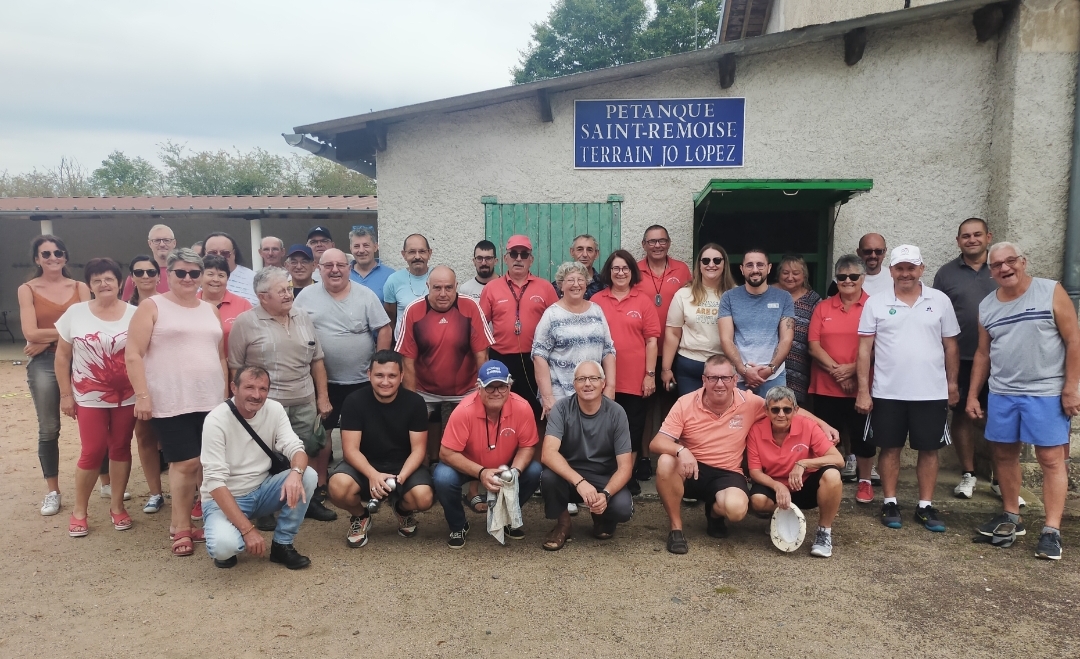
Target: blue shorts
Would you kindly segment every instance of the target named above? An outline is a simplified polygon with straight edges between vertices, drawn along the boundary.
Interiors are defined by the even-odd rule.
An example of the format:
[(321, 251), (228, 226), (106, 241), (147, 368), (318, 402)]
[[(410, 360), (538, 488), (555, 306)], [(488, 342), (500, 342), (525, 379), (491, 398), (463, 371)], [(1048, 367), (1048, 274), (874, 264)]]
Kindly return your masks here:
[(990, 393), (988, 397), (988, 405), (984, 435), (989, 442), (1010, 443), (1022, 442), (1036, 446), (1050, 447), (1069, 444), (1070, 420), (1063, 410), (1060, 396), (1025, 396), (1001, 395)]

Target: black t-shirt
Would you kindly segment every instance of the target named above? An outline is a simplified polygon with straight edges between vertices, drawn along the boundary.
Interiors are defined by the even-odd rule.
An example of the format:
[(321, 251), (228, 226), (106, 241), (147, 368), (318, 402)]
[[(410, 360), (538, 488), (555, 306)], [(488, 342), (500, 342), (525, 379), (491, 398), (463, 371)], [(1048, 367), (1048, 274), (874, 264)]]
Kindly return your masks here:
[(381, 470), (400, 468), (411, 452), (410, 432), (422, 432), (427, 430), (427, 409), (423, 398), (417, 393), (401, 388), (393, 401), (389, 403), (380, 403), (369, 386), (348, 395), (343, 404), (340, 419), (340, 430), (345, 431), (361, 431), (360, 451), (374, 467)]

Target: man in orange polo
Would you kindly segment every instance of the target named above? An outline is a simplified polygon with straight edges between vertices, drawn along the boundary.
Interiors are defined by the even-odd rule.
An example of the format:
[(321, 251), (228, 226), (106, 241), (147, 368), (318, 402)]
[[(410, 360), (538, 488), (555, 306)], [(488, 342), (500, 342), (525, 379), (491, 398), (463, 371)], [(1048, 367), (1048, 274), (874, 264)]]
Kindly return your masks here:
[[(747, 478), (741, 470), (748, 432), (755, 423), (766, 418), (765, 400), (751, 392), (737, 389), (735, 369), (726, 356), (719, 354), (707, 359), (702, 379), (704, 388), (679, 397), (650, 446), (650, 451), (658, 457), (656, 479), (657, 492), (671, 522), (666, 550), (676, 554), (686, 554), (689, 548), (682, 530), (681, 505), (683, 496), (704, 500), (708, 536), (721, 539), (727, 535), (725, 520), (740, 521), (746, 514), (749, 502)], [(801, 408), (798, 413), (815, 421), (835, 444), (839, 439), (838, 431)]]
[[(452, 549), (462, 548), (470, 528), (465, 515), (462, 498), (462, 485), (470, 481), (478, 481), (489, 492), (498, 493), (503, 484), (496, 467), (507, 466), (518, 473), (518, 499), (522, 505), (528, 502), (539, 486), (542, 470), (540, 462), (533, 460), (539, 437), (532, 409), (526, 400), (511, 391), (513, 380), (505, 364), (492, 359), (480, 367), (477, 390), (464, 398), (451, 415), (443, 435), (439, 461), (433, 472), (436, 495), (442, 506), (450, 531), (448, 546)], [(503, 529), (506, 536), (516, 540), (525, 538), (522, 528), (513, 529), (508, 526)]]

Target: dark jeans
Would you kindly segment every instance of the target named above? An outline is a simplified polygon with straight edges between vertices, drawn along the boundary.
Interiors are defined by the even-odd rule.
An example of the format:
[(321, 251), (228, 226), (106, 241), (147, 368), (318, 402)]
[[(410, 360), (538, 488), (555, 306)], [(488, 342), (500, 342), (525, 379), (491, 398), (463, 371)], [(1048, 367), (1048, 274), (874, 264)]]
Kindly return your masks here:
[[(466, 483), (477, 480), (475, 476), (461, 473), (444, 463), (436, 464), (432, 474), (435, 488), (435, 494), (443, 509), (445, 517), (451, 532), (463, 530), (467, 522), (462, 499), (462, 486)], [(518, 484), (518, 503), (523, 507), (534, 494), (540, 483), (542, 466), (535, 460), (520, 474)]]
[(643, 437), (647, 410), (646, 405), (646, 399), (641, 396), (616, 392), (614, 401), (621, 406), (626, 413), (629, 427), (632, 451), (640, 455), (642, 448)]
[[(570, 484), (551, 470), (545, 468), (541, 479), (546, 519), (557, 519), (561, 514), (566, 512), (568, 503), (582, 503), (582, 498)], [(601, 516), (604, 520), (622, 523), (629, 521), (633, 514), (633, 499), (628, 489), (624, 487), (611, 496), (605, 511)], [(577, 469), (582, 477), (599, 491), (603, 489), (611, 478), (611, 474), (596, 474)]]
[(676, 379), (678, 395), (681, 396), (690, 393), (703, 387), (702, 378), (705, 366), (705, 362), (691, 359), (677, 354), (674, 359), (673, 364), (673, 373)]
[(27, 380), (38, 421), (38, 454), (43, 477), (47, 479), (58, 476), (59, 458), (58, 442), (61, 426), (60, 393), (54, 370), (55, 353), (50, 349), (30, 359), (27, 365)]

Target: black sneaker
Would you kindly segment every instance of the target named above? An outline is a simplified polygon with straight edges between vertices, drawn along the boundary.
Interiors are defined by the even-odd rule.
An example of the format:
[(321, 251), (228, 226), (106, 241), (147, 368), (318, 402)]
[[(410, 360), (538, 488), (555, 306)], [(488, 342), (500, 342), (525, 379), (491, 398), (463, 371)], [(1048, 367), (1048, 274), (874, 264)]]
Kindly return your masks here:
[(222, 560), (214, 559), (214, 565), (218, 568), (226, 569), (231, 568), (237, 565), (237, 557), (235, 555), (227, 559)]
[(705, 508), (705, 514), (707, 522), (707, 535), (714, 538), (725, 538), (729, 535), (724, 517), (713, 517), (710, 510), (712, 505), (707, 505)]
[(977, 527), (977, 532), (984, 536), (994, 537), (995, 531), (999, 525), (1006, 524), (1014, 524), (1015, 528), (1014, 536), (1021, 536), (1026, 535), (1026, 529), (1021, 521), (1013, 523), (1003, 512), (985, 523)]
[(508, 525), (504, 527), (504, 531), (505, 535), (511, 539), (516, 540), (521, 540), (525, 538), (525, 533), (523, 527), (513, 528)]
[(260, 516), (253, 522), (255, 526), (259, 531), (272, 532), (276, 530), (276, 519), (273, 514)]
[(626, 486), (628, 490), (632, 496), (640, 496), (641, 492), (641, 488), (640, 484), (637, 479), (631, 478), (628, 482)]
[(454, 549), (460, 549), (464, 547), (466, 542), (466, 536), (470, 529), (470, 524), (466, 521), (465, 527), (459, 531), (453, 531), (451, 532), (447, 543), (449, 548)]
[(917, 507), (916, 514), (916, 518), (919, 523), (923, 524), (926, 529), (933, 532), (943, 532), (947, 529), (944, 523), (938, 516), (938, 511), (930, 505), (923, 507)]
[(1041, 534), (1035, 553), (1036, 557), (1049, 560), (1060, 560), (1062, 551), (1060, 535), (1052, 532), (1046, 532)]
[(889, 528), (898, 529), (902, 528), (902, 520), (899, 507), (897, 503), (890, 502), (883, 505), (881, 511), (881, 518), (882, 524)]
[(638, 458), (633, 471), (632, 480), (642, 481), (646, 481), (651, 479), (653, 475), (651, 460), (648, 458), (643, 456)]
[(308, 567), (310, 564), (310, 559), (296, 551), (292, 544), (280, 544), (272, 541), (269, 559), (271, 562), (285, 565), (289, 570), (294, 570)]
[(314, 519), (318, 521), (326, 522), (335, 521), (337, 518), (337, 513), (328, 508), (317, 498), (313, 496), (305, 513), (305, 517)]

